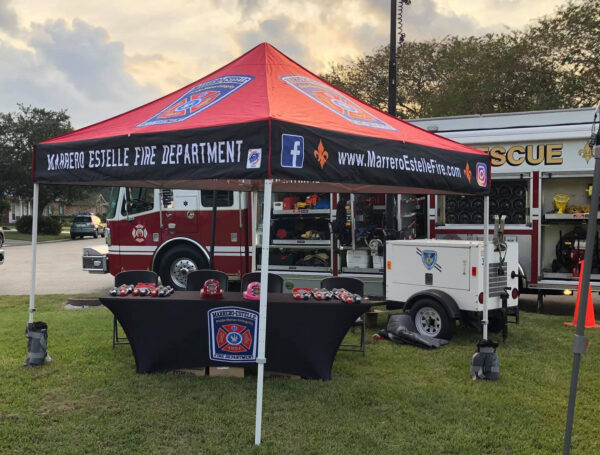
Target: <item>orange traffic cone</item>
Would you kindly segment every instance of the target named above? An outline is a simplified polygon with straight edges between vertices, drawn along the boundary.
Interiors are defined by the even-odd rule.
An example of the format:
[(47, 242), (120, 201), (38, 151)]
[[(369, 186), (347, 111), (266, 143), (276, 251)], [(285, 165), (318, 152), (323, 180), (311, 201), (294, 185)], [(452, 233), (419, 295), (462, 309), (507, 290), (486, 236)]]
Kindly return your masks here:
[[(585, 328), (600, 328), (600, 325), (597, 325), (595, 321), (594, 308), (592, 299), (591, 286), (588, 286), (588, 296), (586, 312), (585, 323)], [(580, 261), (580, 267), (579, 282), (578, 286), (576, 304), (573, 321), (571, 322), (565, 322), (565, 325), (570, 326), (576, 326), (578, 318), (579, 310), (580, 298), (582, 294), (581, 286), (583, 270), (583, 261)]]

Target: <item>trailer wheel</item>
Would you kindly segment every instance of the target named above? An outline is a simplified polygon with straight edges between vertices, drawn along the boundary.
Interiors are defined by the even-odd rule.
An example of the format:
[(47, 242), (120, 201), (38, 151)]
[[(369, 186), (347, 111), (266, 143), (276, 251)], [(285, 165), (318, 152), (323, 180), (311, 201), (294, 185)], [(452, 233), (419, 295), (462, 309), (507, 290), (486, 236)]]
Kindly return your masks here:
[(159, 267), (159, 274), (163, 285), (169, 285), (178, 290), (185, 290), (187, 282), (187, 275), (191, 272), (195, 270), (208, 268), (208, 262), (197, 250), (192, 247), (188, 247), (180, 245), (168, 250), (161, 260)]
[(415, 324), (417, 330), (420, 335), (426, 336), (434, 338), (450, 339), (454, 331), (455, 321), (450, 318), (440, 303), (432, 299), (423, 298), (416, 302), (411, 309), (411, 316)]

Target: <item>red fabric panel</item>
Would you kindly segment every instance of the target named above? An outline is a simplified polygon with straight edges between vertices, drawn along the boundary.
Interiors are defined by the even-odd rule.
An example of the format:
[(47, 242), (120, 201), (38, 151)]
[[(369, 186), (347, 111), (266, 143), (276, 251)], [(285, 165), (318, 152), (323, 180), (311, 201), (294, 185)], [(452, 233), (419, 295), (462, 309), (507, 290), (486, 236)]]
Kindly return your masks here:
[[(107, 120), (50, 140), (46, 143), (57, 143), (127, 135), (173, 131), (252, 122), (260, 120), (273, 119), (357, 135), (396, 140), (454, 151), (485, 155), (479, 151), (428, 132), (386, 114), (340, 91), (293, 61), (267, 43), (263, 43), (217, 71), (172, 93), (138, 108)], [(139, 126), (168, 107), (199, 84), (209, 82), (221, 77), (230, 75), (247, 76), (254, 78), (210, 106), (183, 121), (145, 126)], [(281, 76), (294, 76), (312, 87), (313, 96), (282, 80)], [(200, 100), (207, 100), (206, 91), (196, 96)], [(185, 105), (184, 100), (172, 110)], [(374, 123), (379, 127), (367, 126)]]

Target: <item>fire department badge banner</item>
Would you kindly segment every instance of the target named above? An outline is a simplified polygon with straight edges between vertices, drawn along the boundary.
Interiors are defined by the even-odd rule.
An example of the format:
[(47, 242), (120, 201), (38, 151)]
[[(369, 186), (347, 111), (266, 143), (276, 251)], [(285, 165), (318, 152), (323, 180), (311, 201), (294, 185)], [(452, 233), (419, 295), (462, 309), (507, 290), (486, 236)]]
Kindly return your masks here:
[(219, 307), (208, 311), (209, 341), (209, 358), (214, 361), (233, 363), (247, 363), (256, 361), (259, 312), (239, 307)]

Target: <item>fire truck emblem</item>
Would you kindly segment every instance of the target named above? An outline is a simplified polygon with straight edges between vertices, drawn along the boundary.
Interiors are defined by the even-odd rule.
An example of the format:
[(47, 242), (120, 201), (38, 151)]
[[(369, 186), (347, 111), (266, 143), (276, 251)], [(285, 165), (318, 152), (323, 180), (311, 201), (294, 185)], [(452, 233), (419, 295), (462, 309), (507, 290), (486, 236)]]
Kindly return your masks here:
[(431, 270), (434, 268), (441, 272), (442, 270), (441, 265), (437, 263), (437, 252), (433, 250), (421, 250), (417, 247), (416, 252), (422, 259), (422, 261), (427, 270)]
[(143, 225), (139, 224), (132, 229), (132, 235), (135, 241), (139, 243), (140, 243), (144, 242), (147, 236), (147, 231), (146, 229)]
[(259, 314), (255, 311), (244, 308), (234, 307), (222, 307), (213, 309), (208, 312), (209, 334), (209, 356), (211, 360), (226, 362), (252, 362), (256, 360), (257, 345), (256, 344)]
[(193, 87), (155, 115), (136, 126), (143, 127), (155, 125), (176, 123), (184, 121), (209, 108), (222, 100), (245, 85), (253, 80), (255, 76), (241, 75), (228, 75), (201, 83)]

